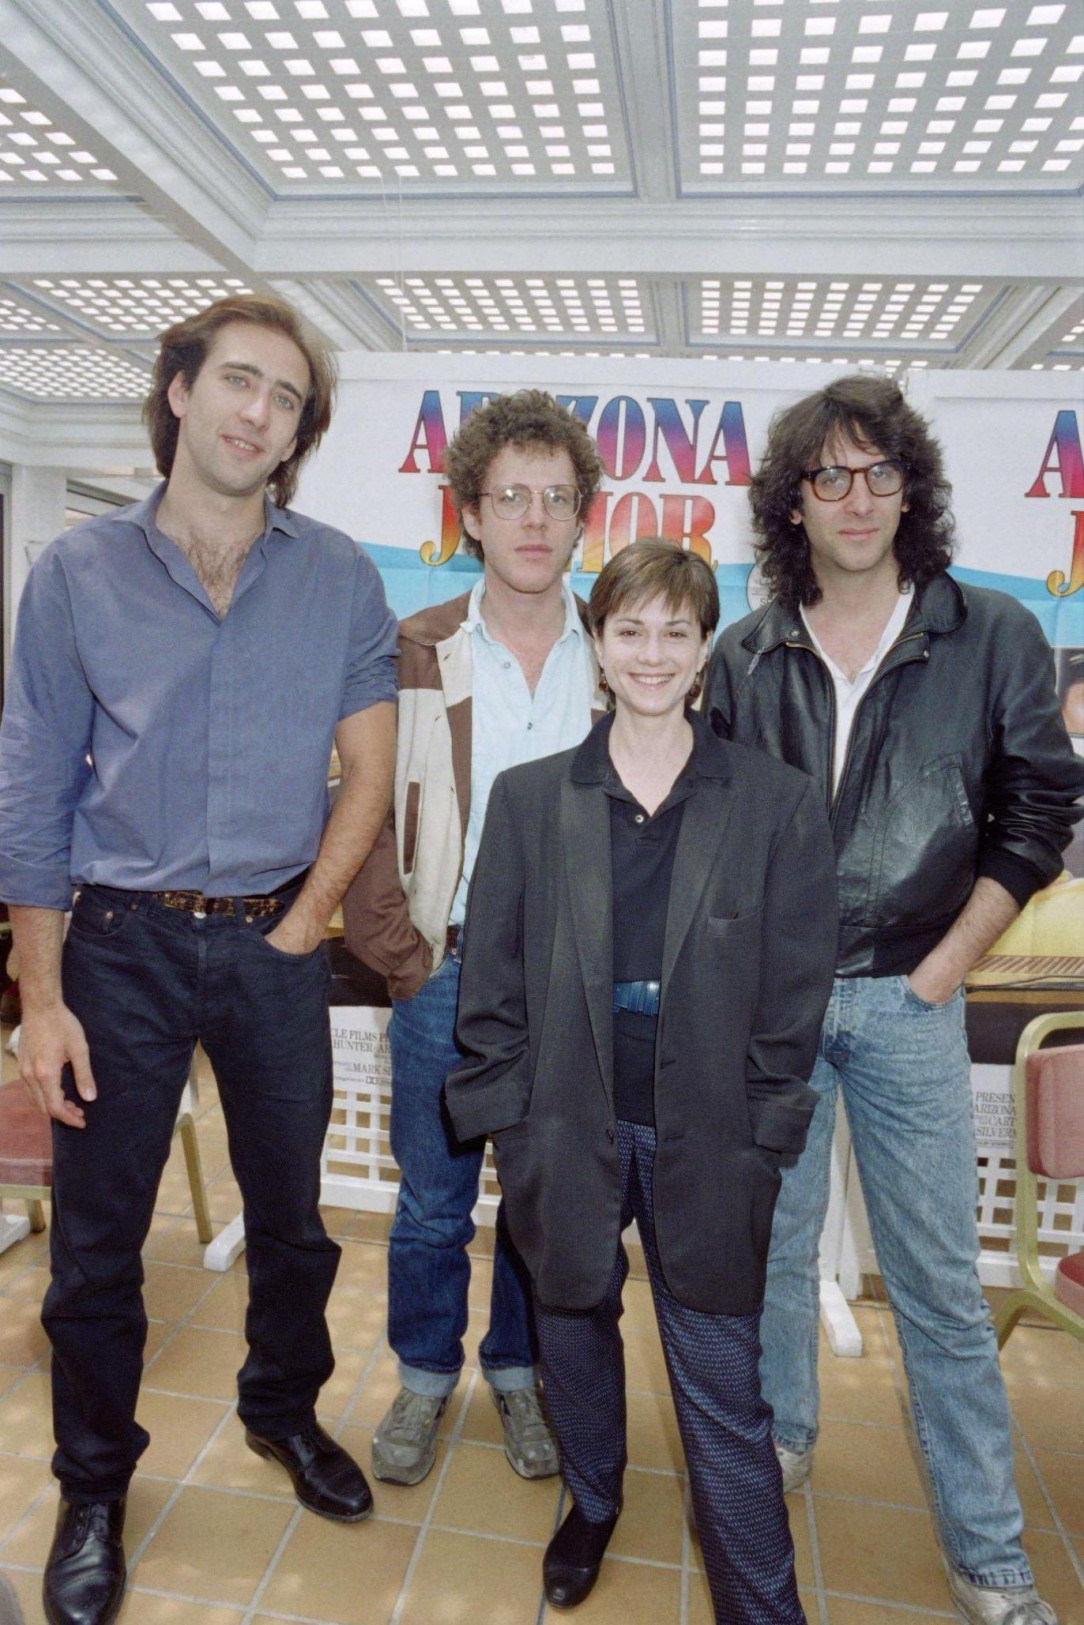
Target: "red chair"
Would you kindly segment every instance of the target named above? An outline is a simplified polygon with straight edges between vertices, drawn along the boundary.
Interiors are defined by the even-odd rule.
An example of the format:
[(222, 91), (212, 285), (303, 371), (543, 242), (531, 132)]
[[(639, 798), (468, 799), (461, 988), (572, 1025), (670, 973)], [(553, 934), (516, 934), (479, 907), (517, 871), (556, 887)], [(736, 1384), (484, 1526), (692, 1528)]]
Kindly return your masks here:
[(1084, 1340), (1084, 1248), (1058, 1260), (1052, 1283), (1040, 1265), (1038, 1234), (1038, 1180), (1069, 1181), (1084, 1179), (1084, 1043), (1043, 1051), (1040, 1044), (1055, 1031), (1084, 1028), (1084, 1011), (1038, 1017), (1025, 1027), (1018, 1044), (1014, 1075), (1016, 1122), (1016, 1166), (1015, 1233), (1017, 1260), (1023, 1284), (1008, 1297), (993, 1320), (1001, 1347), (1026, 1309), (1035, 1309), (1079, 1340)]
[[(46, 1228), (42, 1202), (50, 1196), (52, 1181), (52, 1137), (50, 1120), (41, 1113), (22, 1079), (14, 1079), (0, 1087), (0, 1197), (26, 1202), (28, 1217), (0, 1214), (0, 1254), (31, 1231), (39, 1232)], [(214, 1237), (205, 1191), (193, 1113), (197, 1095), (195, 1061), (184, 1091), (174, 1132), (181, 1136), (191, 1190), (199, 1240), (206, 1246)]]

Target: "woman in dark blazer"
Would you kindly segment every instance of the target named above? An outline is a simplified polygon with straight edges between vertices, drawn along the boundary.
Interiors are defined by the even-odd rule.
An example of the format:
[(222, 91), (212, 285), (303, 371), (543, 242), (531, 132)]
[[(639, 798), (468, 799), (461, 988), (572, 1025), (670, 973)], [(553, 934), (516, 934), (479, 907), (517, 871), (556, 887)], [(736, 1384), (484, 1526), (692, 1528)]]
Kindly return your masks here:
[(501, 773), (492, 793), (468, 908), (457, 1033), (466, 1058), (447, 1083), (448, 1108), (461, 1139), (491, 1133), (511, 1233), (532, 1277), (544, 1391), (574, 1506), (547, 1549), (542, 1573), (549, 1602), (571, 1608), (591, 1590), (620, 1509), (626, 1454), (623, 1350), (618, 1326), (627, 1262), (620, 1233), (635, 1217), (645, 1253), (685, 1454), (716, 1621), (739, 1625), (795, 1625), (802, 1620), (780, 1474), (758, 1378), (760, 1312), (772, 1215), (783, 1161), (801, 1153), (816, 1096), (806, 1087), (832, 979), (836, 941), (835, 864), (824, 810), (811, 780), (762, 754), (721, 740), (688, 708), (720, 614), (713, 572), (698, 556), (657, 540), (626, 547), (600, 574), (589, 604), (598, 655), (616, 708), (577, 749)]

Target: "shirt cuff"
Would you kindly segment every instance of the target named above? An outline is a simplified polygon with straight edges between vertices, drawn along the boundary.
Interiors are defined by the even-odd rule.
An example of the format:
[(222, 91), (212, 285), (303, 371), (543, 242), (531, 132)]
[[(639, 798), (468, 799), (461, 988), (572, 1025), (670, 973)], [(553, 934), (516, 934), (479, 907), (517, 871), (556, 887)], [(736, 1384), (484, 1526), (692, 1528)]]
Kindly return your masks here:
[(0, 864), (0, 900), (9, 905), (42, 908), (66, 913), (71, 907), (74, 888), (67, 869), (59, 870), (21, 862), (8, 856)]
[(1017, 855), (998, 848), (991, 848), (980, 854), (977, 869), (978, 878), (990, 878), (1002, 886), (1022, 909), (1036, 892), (1050, 883), (1050, 878), (1038, 866)]

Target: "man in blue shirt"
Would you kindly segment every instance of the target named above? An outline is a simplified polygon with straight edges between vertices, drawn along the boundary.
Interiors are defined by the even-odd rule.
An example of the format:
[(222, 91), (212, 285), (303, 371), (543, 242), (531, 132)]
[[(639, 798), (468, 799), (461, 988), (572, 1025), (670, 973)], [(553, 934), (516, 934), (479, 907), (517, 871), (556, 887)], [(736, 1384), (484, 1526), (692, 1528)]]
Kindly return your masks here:
[[(9, 903), (20, 960), (24, 1014), (19, 1070), (54, 1125), (52, 1277), (42, 1316), (53, 1345), (54, 1464), (63, 1495), (43, 1592), (50, 1625), (105, 1625), (119, 1608), (126, 1575), (121, 1541), (126, 1487), (149, 1437), (135, 1419), (146, 1327), (140, 1258), (195, 1042), (201, 1041), (215, 1071), (244, 1205), (250, 1297), (238, 1407), (250, 1447), (287, 1468), (301, 1503), (328, 1517), (355, 1521), (372, 1508), (362, 1471), (315, 1423), (315, 1398), (334, 1365), (324, 1313), (340, 1254), (318, 1215), (320, 1154), (332, 1102), (324, 927), (382, 825), (390, 797), (395, 737), (395, 627), (375, 568), (350, 538), (288, 510), (302, 460), (316, 448), (329, 422), (334, 382), (330, 358), (287, 304), (242, 296), (221, 301), (164, 334), (145, 413), (163, 485), (146, 502), (85, 523), (46, 549), (24, 589), (0, 745), (0, 896)], [(327, 770), (333, 741), (342, 762), (342, 789), (328, 819)]]

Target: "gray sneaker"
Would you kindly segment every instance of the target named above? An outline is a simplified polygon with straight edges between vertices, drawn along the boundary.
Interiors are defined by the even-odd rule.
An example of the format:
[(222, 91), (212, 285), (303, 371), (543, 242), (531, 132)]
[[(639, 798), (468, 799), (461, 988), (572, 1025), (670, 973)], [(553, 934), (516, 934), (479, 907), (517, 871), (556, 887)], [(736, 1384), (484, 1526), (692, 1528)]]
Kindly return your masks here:
[(404, 1387), (400, 1391), (374, 1433), (372, 1443), (372, 1469), (374, 1475), (379, 1481), (408, 1486), (421, 1482), (431, 1470), (435, 1462), (437, 1429), (451, 1396), (417, 1394)]
[(777, 1441), (773, 1441), (775, 1451), (782, 1470), (784, 1494), (789, 1494), (804, 1485), (811, 1473), (814, 1461), (814, 1447), (810, 1447), (804, 1452), (793, 1452)]
[(1040, 1599), (1034, 1586), (1002, 1588), (979, 1587), (950, 1566), (948, 1573), (949, 1589), (960, 1617), (971, 1625), (1059, 1625), (1055, 1611)]
[(500, 1414), (504, 1435), (506, 1457), (517, 1474), (526, 1479), (541, 1479), (557, 1475), (561, 1469), (557, 1446), (544, 1413), (537, 1387), (518, 1389), (505, 1393), (490, 1387), (491, 1396)]

